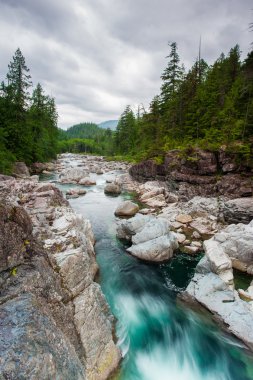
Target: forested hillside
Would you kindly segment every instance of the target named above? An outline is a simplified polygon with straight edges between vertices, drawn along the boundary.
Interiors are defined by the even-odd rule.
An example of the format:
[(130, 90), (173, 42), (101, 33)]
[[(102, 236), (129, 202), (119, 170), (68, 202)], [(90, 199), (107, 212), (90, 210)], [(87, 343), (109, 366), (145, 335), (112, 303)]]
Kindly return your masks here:
[(113, 137), (113, 132), (109, 129), (104, 129), (93, 123), (81, 123), (68, 128), (66, 131), (59, 129), (59, 133), (58, 150), (59, 153), (68, 152), (91, 153), (110, 155), (113, 153), (113, 143), (112, 145)]
[(9, 173), (11, 170), (12, 163), (17, 160), (26, 162), (28, 164), (37, 161), (46, 161), (56, 157), (57, 145), (57, 121), (58, 117), (55, 104), (54, 98), (47, 96), (39, 82), (33, 90), (28, 67), (26, 65), (25, 59), (20, 49), (17, 49), (12, 60), (8, 66), (8, 71), (6, 76), (6, 80), (1, 83), (0, 90), (0, 172)]
[(167, 65), (161, 76), (162, 81), (160, 94), (154, 97), (150, 104), (148, 111), (140, 107), (137, 116), (128, 105), (119, 120), (114, 140), (114, 152), (119, 155), (126, 155), (137, 160), (153, 157), (161, 161), (165, 152), (171, 149), (178, 148), (185, 149), (196, 146), (207, 149), (216, 150), (222, 145), (242, 158), (250, 161), (252, 157), (253, 131), (253, 51), (250, 52), (243, 63), (240, 59), (240, 50), (238, 45), (231, 49), (226, 57), (223, 53), (210, 67), (202, 58), (196, 60), (190, 70), (186, 72), (178, 56), (177, 44), (174, 42), (169, 44), (170, 50)]

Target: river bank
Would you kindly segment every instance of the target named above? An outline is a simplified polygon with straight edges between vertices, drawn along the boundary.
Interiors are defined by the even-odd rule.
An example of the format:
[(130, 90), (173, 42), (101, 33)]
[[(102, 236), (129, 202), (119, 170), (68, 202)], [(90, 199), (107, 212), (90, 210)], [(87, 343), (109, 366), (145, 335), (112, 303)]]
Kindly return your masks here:
[(94, 247), (95, 241), (90, 222), (74, 212), (57, 187), (51, 183), (39, 183), (37, 178), (16, 179), (6, 177), (1, 183), (0, 189), (1, 201), (1, 242), (3, 258), (1, 264), (1, 338), (4, 343), (1, 349), (1, 378), (30, 379), (105, 379), (117, 368), (121, 355), (113, 340), (114, 319), (98, 284), (94, 281), (98, 268), (95, 258)]
[[(62, 334), (61, 339), (69, 344), (64, 363), (57, 364), (56, 356), (49, 356), (51, 368), (47, 362), (51, 377), (71, 366), (67, 359), (72, 351), (74, 372), (68, 372), (68, 379), (84, 378), (93, 379), (105, 378), (116, 368), (120, 358), (119, 351), (112, 339), (113, 321), (106, 302), (97, 284), (93, 282), (97, 267), (93, 248), (94, 238), (87, 219), (91, 220), (96, 238), (96, 260), (99, 265), (99, 281), (113, 314), (117, 317), (116, 332), (118, 344), (124, 359), (120, 376), (121, 380), (136, 379), (167, 379), (167, 374), (173, 372), (172, 378), (206, 379), (205, 370), (209, 379), (251, 379), (251, 361), (239, 347), (239, 343), (223, 336), (214, 326), (205, 323), (187, 309), (178, 307), (177, 297), (186, 287), (194, 274), (194, 269), (200, 257), (193, 254), (203, 251), (202, 245), (206, 237), (213, 238), (225, 228), (222, 212), (227, 199), (197, 197), (187, 202), (180, 201), (176, 192), (170, 192), (163, 182), (148, 182), (144, 184), (133, 180), (126, 172), (129, 168), (128, 164), (107, 162), (100, 157), (90, 157), (75, 155), (63, 155), (53, 166), (47, 168), (44, 179), (58, 183), (38, 183), (37, 176), (26, 180), (5, 178), (1, 183), (0, 196), (17, 207), (25, 208), (32, 221), (33, 233), (28, 236), (22, 235), (22, 248), (26, 247), (20, 262), (13, 261), (1, 272), (8, 278), (5, 286), (7, 293), (15, 284), (14, 309), (17, 297), (29, 290), (39, 298), (37, 308), (41, 314), (41, 304), (45, 305), (45, 294), (64, 292), (64, 296), (46, 299), (49, 309), (45, 310)], [(175, 254), (173, 259), (168, 262), (155, 264), (142, 262), (126, 253), (126, 244), (115, 239), (117, 225), (121, 220), (113, 215), (118, 205), (129, 197), (125, 191), (137, 193), (141, 214), (167, 220), (177, 237), (181, 253), (185, 247), (191, 248), (185, 253)], [(49, 286), (48, 282), (37, 285), (32, 282), (29, 288), (20, 287), (20, 281), (30, 276), (30, 265), (35, 266), (35, 273), (41, 266), (34, 264), (38, 249), (30, 258), (27, 252), (32, 238), (43, 244), (42, 255), (48, 262), (45, 268), (58, 283)], [(121, 195), (113, 196), (104, 194), (105, 184), (114, 184), (120, 187)], [(231, 287), (231, 283), (226, 284), (214, 269), (209, 267), (209, 271), (225, 284), (217, 290), (226, 291), (225, 286)], [(200, 356), (204, 341), (208, 342), (205, 359)], [(207, 368), (202, 363), (208, 356), (212, 359)], [(58, 186), (69, 199), (72, 210), (66, 200), (59, 191)], [(68, 316), (62, 317), (61, 307), (69, 312)], [(237, 267), (243, 263), (238, 258), (232, 265)], [(6, 369), (10, 368), (10, 357), (6, 356)], [(243, 331), (230, 331), (240, 338)], [(244, 329), (244, 333), (251, 339), (251, 331)], [(57, 320), (63, 318), (65, 322), (64, 327)], [(51, 353), (58, 350), (51, 343)], [(213, 347), (223, 355), (213, 354)], [(70, 331), (65, 332), (66, 326), (72, 326)], [(10, 350), (13, 344), (12, 340), (6, 350)], [(239, 215), (247, 216), (247, 209)], [(84, 216), (76, 216), (72, 209)], [(251, 271), (249, 262), (245, 271)], [(231, 353), (236, 351), (236, 361)], [(24, 276), (23, 265), (28, 271)], [(185, 366), (180, 365), (184, 356)], [(252, 311), (245, 307), (249, 316)], [(36, 349), (31, 355), (37, 356)], [(212, 293), (212, 301), (217, 296)], [(213, 342), (212, 334), (217, 336)], [(38, 333), (45, 331), (44, 326)], [(168, 356), (174, 359), (168, 362)], [(208, 293), (203, 296), (208, 300)], [(250, 320), (247, 329), (252, 325)], [(16, 327), (22, 322), (17, 321)], [(226, 368), (221, 369), (226, 362)]]

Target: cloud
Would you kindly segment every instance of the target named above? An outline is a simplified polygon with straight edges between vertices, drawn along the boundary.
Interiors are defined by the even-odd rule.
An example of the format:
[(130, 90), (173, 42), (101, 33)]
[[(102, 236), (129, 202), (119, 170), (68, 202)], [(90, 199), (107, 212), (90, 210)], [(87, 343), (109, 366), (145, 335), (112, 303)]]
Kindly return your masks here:
[(41, 82), (47, 93), (55, 97), (60, 117), (59, 125), (64, 128), (82, 121), (100, 122), (105, 120), (118, 118), (127, 104), (134, 105), (141, 103), (147, 105), (158, 92), (161, 84), (160, 76), (166, 65), (165, 57), (169, 54), (168, 41), (177, 41), (181, 58), (188, 69), (197, 57), (200, 34), (202, 38), (202, 55), (211, 64), (222, 52), (226, 53), (238, 42), (245, 57), (250, 48), (252, 37), (247, 27), (252, 20), (251, 0), (156, 0), (74, 0), (70, 3), (66, 0), (0, 0), (0, 47), (1, 51), (0, 74), (1, 81), (6, 76), (8, 64), (17, 47), (21, 48), (35, 84)]

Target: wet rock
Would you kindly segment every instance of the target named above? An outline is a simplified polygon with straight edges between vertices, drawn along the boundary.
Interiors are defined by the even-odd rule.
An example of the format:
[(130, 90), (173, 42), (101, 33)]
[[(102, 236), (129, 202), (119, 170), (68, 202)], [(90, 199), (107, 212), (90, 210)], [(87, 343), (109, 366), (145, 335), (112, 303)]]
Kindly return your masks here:
[(80, 185), (89, 186), (96, 185), (96, 181), (90, 178), (91, 177), (86, 177), (81, 179), (80, 179), (78, 183)]
[(134, 216), (139, 210), (139, 206), (136, 204), (130, 201), (125, 201), (119, 205), (115, 211), (115, 215), (118, 216)]
[(253, 316), (250, 305), (246, 302), (242, 300), (231, 290), (228, 287), (222, 279), (216, 274), (208, 271), (208, 268), (203, 270), (202, 267), (206, 258), (203, 258), (198, 265), (195, 276), (188, 286), (183, 297), (187, 302), (191, 302), (193, 299), (197, 301), (211, 312), (216, 320), (223, 322), (223, 327), (243, 341), (249, 348), (253, 349), (253, 334), (252, 330)]

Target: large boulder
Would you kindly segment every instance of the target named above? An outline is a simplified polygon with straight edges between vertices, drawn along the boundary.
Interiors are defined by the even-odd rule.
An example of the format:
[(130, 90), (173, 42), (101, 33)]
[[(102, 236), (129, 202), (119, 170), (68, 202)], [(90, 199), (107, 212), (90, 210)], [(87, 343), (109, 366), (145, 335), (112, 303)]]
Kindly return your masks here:
[(180, 297), (185, 301), (189, 303), (196, 303), (196, 301), (210, 311), (214, 319), (222, 323), (222, 326), (231, 333), (240, 339), (252, 350), (253, 348), (253, 332), (252, 328), (253, 322), (253, 314), (250, 302), (246, 302), (239, 298), (237, 292), (233, 291), (218, 274), (212, 272), (208, 258), (205, 255), (197, 265), (195, 275), (185, 291)]
[(76, 168), (67, 168), (62, 171), (59, 176), (59, 181), (63, 183), (77, 183), (83, 178), (87, 177), (88, 172), (84, 169), (79, 167), (74, 167)]
[(247, 267), (251, 268), (253, 264), (253, 220), (247, 225), (241, 223), (236, 225), (232, 224), (227, 227), (219, 233), (214, 236), (214, 239), (224, 251), (235, 263), (239, 264), (239, 262), (246, 264), (246, 271)]
[(120, 223), (117, 229), (117, 236), (120, 238), (126, 239), (132, 242), (132, 246), (126, 250), (133, 255), (143, 260), (160, 262), (168, 259), (172, 257), (174, 250), (178, 248), (177, 235), (169, 230), (170, 226), (168, 221), (163, 218), (159, 218), (149, 215), (141, 215), (139, 214), (134, 217)]
[(119, 185), (115, 183), (110, 183), (106, 184), (106, 185), (104, 189), (104, 192), (105, 194), (118, 195), (121, 193), (121, 189)]
[(174, 250), (178, 248), (178, 245), (176, 235), (172, 232), (165, 234), (154, 239), (150, 240), (144, 242), (139, 244), (133, 245), (126, 250), (134, 256), (146, 261), (150, 261), (159, 262), (164, 261), (170, 259), (173, 255)]
[(137, 204), (130, 201), (125, 201), (119, 205), (115, 211), (115, 215), (118, 216), (125, 217), (129, 217), (133, 216), (139, 211), (139, 207)]
[(96, 181), (89, 177), (85, 177), (81, 179), (80, 179), (78, 183), (80, 184), (78, 185), (89, 186), (96, 185)]
[(228, 201), (224, 203), (223, 209), (223, 213), (225, 220), (229, 223), (249, 223), (253, 218), (253, 197), (250, 197), (246, 198), (239, 198), (231, 200)]

